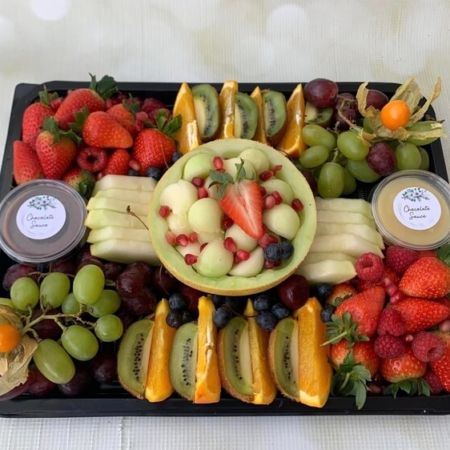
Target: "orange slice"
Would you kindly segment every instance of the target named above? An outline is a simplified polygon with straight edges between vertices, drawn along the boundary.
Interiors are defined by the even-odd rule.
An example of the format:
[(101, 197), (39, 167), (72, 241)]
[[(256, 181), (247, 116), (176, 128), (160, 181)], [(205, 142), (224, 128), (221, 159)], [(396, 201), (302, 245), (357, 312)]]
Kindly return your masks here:
[(254, 310), (252, 301), (249, 299), (243, 315), (248, 317), (249, 335), (251, 361), (253, 381), (253, 404), (269, 405), (274, 400), (277, 392), (277, 388), (270, 372), (268, 351), (269, 345), (269, 333), (261, 329), (256, 322), (256, 311)]
[(198, 310), (199, 308), (198, 329), (198, 346), (196, 372), (196, 381), (194, 403), (206, 404), (207, 403), (215, 403), (220, 401), (221, 386), (218, 363), (217, 350), (217, 330), (213, 320), (215, 309), (214, 305), (209, 298), (204, 296), (199, 299)]
[(261, 91), (259, 87), (256, 87), (250, 96), (255, 102), (257, 107), (258, 113), (258, 118), (256, 130), (253, 139), (254, 140), (267, 145), (267, 140), (265, 132), (264, 112), (263, 107), (263, 100)]
[(299, 83), (292, 93), (287, 103), (287, 128), (280, 142), (277, 147), (281, 151), (285, 152), (288, 157), (298, 157), (306, 148), (306, 146), (302, 139), (302, 130), (304, 125), (305, 107), (305, 103), (302, 85)]
[(332, 374), (332, 368), (328, 361), (329, 351), (329, 345), (323, 346), (325, 331), (325, 326), (320, 317), (321, 306), (317, 299), (312, 297), (297, 311), (298, 329), (299, 362), (298, 377), (298, 384), (300, 396), (300, 402), (309, 406), (321, 408), (325, 405), (330, 394)]
[(235, 95), (238, 91), (238, 83), (233, 80), (227, 80), (223, 85), (219, 97), (220, 115), (222, 119), (221, 129), (220, 130), (219, 139), (226, 139), (235, 137), (234, 133), (235, 121)]
[(181, 115), (182, 121), (180, 130), (174, 135), (174, 140), (178, 141), (178, 148), (181, 153), (185, 154), (199, 146), (201, 144), (197, 122), (195, 112), (195, 108), (191, 90), (187, 83), (183, 82), (177, 95), (173, 109), (173, 116)]
[(145, 392), (145, 398), (151, 402), (160, 402), (166, 399), (172, 394), (174, 390), (170, 381), (169, 372), (169, 362), (173, 339), (175, 335), (176, 329), (167, 325), (166, 320), (167, 314), (171, 311), (167, 300), (163, 299), (157, 304), (155, 314), (153, 331)]

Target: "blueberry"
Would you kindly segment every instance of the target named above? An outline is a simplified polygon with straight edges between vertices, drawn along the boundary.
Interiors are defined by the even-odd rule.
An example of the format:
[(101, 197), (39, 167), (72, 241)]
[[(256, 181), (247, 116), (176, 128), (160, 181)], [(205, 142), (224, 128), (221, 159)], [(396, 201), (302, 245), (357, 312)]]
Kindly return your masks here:
[(267, 261), (274, 262), (279, 261), (281, 258), (281, 252), (280, 245), (278, 244), (273, 243), (268, 245), (267, 246), (264, 250), (264, 256)]
[(183, 295), (179, 293), (175, 293), (171, 294), (168, 300), (169, 305), (172, 310), (175, 311), (181, 311), (187, 309), (188, 305), (187, 301)]
[(194, 320), (194, 316), (193, 315), (190, 311), (186, 310), (185, 310), (181, 312), (181, 320), (183, 324), (190, 322)]
[(224, 304), (227, 297), (221, 295), (213, 294), (211, 297), (211, 299), (216, 309), (217, 309)]
[(294, 249), (293, 244), (289, 241), (283, 241), (278, 245), (280, 246), (281, 254), (281, 258), (284, 262), (284, 260), (288, 260), (293, 255)]
[(183, 155), (181, 152), (177, 151), (172, 154), (172, 163), (174, 163), (180, 159)]
[(254, 298), (253, 305), (254, 309), (258, 312), (262, 312), (267, 311), (270, 309), (272, 301), (268, 294), (259, 294)]
[(275, 316), (278, 320), (284, 319), (290, 315), (290, 309), (285, 306), (284, 304), (280, 303), (276, 303), (272, 306), (271, 311)]
[(321, 319), (323, 323), (329, 322), (332, 320), (332, 316), (334, 313), (336, 309), (336, 307), (330, 304), (326, 304), (321, 311)]
[(238, 297), (234, 297), (226, 296), (228, 297), (224, 297), (224, 305), (227, 305), (234, 313), (239, 314), (243, 313), (244, 310), (246, 305), (246, 298)]
[(269, 332), (273, 330), (275, 327), (278, 321), (276, 317), (273, 313), (268, 311), (266, 311), (259, 313), (256, 317), (256, 321), (259, 326), (264, 330)]
[(162, 175), (162, 170), (159, 168), (155, 167), (151, 167), (147, 170), (146, 175), (148, 177), (156, 179), (154, 180), (158, 180), (160, 179)]
[(316, 296), (320, 303), (324, 304), (327, 298), (332, 294), (333, 288), (330, 284), (326, 283), (321, 283), (317, 284), (314, 290), (314, 292)]
[(218, 328), (222, 328), (226, 326), (229, 322), (231, 319), (233, 315), (231, 311), (228, 307), (224, 306), (220, 306), (215, 312), (213, 317), (213, 321)]
[(139, 172), (133, 169), (129, 169), (128, 174), (128, 176), (140, 176)]
[(182, 319), (182, 315), (177, 311), (171, 311), (167, 314), (166, 319), (166, 321), (167, 325), (173, 328), (179, 328), (183, 323)]

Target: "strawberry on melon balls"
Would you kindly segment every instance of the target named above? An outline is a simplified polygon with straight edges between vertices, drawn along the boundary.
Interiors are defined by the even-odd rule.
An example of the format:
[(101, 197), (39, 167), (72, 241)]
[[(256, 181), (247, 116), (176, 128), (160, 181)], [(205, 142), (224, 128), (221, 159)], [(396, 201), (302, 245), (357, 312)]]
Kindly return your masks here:
[(251, 140), (239, 139), (215, 140), (186, 154), (167, 171), (158, 183), (153, 193), (149, 208), (149, 231), (152, 244), (163, 265), (182, 282), (203, 292), (224, 295), (248, 295), (266, 290), (278, 284), (292, 274), (303, 260), (310, 248), (316, 231), (316, 212), (314, 196), (305, 178), (289, 159), (275, 149)]

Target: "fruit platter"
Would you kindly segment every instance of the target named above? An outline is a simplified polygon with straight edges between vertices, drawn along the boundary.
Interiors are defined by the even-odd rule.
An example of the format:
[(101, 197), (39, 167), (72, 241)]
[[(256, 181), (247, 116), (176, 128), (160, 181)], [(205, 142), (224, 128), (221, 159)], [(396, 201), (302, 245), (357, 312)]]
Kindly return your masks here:
[(423, 93), (413, 77), (400, 84), (336, 82), (321, 78), (302, 83), (239, 83), (231, 79), (222, 83), (116, 83), (111, 76), (91, 77), (91, 82), (52, 81), (42, 85), (24, 84), (16, 86), (0, 179), (0, 417), (14, 417), (396, 414), (449, 414), (450, 405), (450, 187), (440, 139), (446, 138), (443, 118), (437, 117), (431, 104), (441, 94), (439, 78), (431, 92)]

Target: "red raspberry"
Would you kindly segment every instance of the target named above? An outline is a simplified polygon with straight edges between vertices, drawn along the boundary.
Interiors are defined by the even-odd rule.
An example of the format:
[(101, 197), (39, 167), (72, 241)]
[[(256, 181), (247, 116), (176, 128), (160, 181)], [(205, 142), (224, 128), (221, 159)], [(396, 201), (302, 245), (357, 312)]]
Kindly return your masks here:
[(422, 379), (426, 381), (430, 387), (431, 395), (436, 395), (442, 392), (443, 388), (443, 387), (438, 376), (430, 369), (428, 369), (424, 375), (423, 374)]
[(429, 257), (433, 257), (437, 258), (437, 254), (435, 251), (429, 250), (422, 250), (417, 252), (418, 256), (418, 258)]
[(418, 259), (418, 255), (415, 251), (397, 246), (391, 246), (387, 248), (386, 253), (385, 263), (387, 267), (391, 268), (395, 273), (399, 275), (403, 275), (409, 266)]
[(77, 163), (80, 168), (88, 171), (92, 173), (96, 173), (104, 170), (107, 164), (108, 158), (106, 150), (101, 148), (93, 147), (86, 147), (79, 152), (77, 156)]
[(385, 359), (392, 359), (401, 357), (405, 351), (405, 346), (401, 339), (398, 337), (386, 334), (387, 335), (379, 336), (374, 340), (374, 351), (380, 358)]
[(161, 101), (154, 98), (146, 98), (143, 102), (140, 109), (148, 114), (154, 110), (158, 110), (164, 108), (166, 108), (166, 105)]
[(382, 276), (380, 280), (374, 281), (369, 281), (363, 280), (358, 277), (357, 278), (357, 283), (356, 285), (359, 292), (363, 291), (375, 286), (383, 286), (383, 278), (387, 277), (387, 278), (391, 280), (394, 285), (397, 285), (399, 281), (399, 278), (397, 274), (390, 269), (386, 267), (384, 267), (383, 275)]
[(430, 332), (423, 331), (416, 334), (411, 344), (411, 348), (413, 353), (417, 359), (424, 362), (428, 362), (433, 361), (439, 359), (444, 355), (446, 346), (444, 342), (440, 338), (434, 334)]
[(381, 257), (373, 253), (369, 252), (364, 254), (360, 256), (356, 262), (355, 267), (356, 272), (358, 277), (363, 280), (368, 281), (376, 281), (380, 280), (383, 274), (384, 266)]
[(406, 329), (404, 321), (400, 313), (393, 309), (386, 309), (382, 311), (377, 330), (379, 336), (389, 335), (396, 336), (400, 336), (404, 334)]

